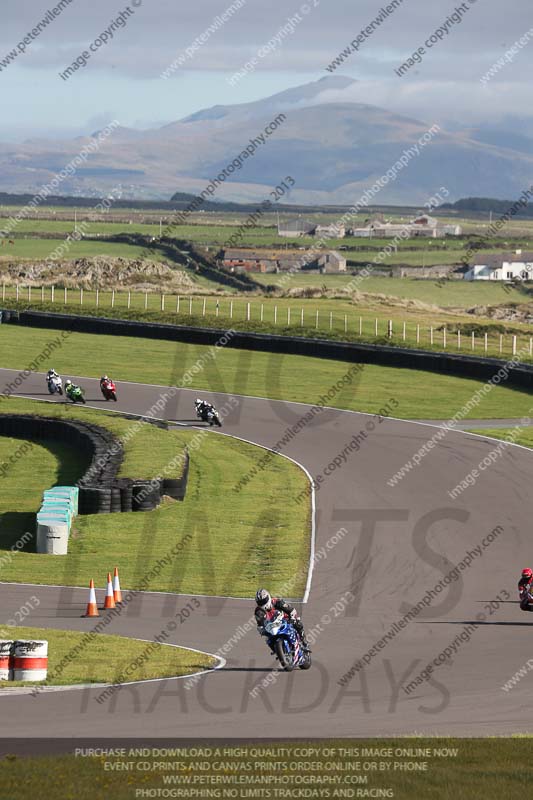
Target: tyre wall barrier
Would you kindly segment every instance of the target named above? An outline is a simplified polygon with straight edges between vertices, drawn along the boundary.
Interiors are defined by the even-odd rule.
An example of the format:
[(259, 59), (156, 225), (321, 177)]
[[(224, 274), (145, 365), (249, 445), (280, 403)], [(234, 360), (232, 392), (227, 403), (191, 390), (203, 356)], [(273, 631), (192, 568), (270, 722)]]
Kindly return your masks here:
[[(73, 445), (84, 458), (85, 466), (84, 474), (77, 482), (78, 493), (73, 506), (74, 513), (87, 514), (111, 513), (152, 510), (159, 504), (162, 494), (175, 495), (164, 491), (163, 480), (140, 480), (116, 477), (124, 456), (122, 443), (108, 430), (96, 425), (76, 420), (66, 420), (35, 415), (13, 414), (0, 414), (0, 436), (28, 439), (63, 441)], [(52, 508), (55, 502), (61, 502), (62, 496), (77, 487), (55, 487), (46, 491), (43, 497), (43, 507), (39, 515), (54, 513), (59, 516), (61, 511)], [(189, 456), (186, 452), (184, 475), (177, 482), (183, 495), (177, 499), (184, 499), (187, 485)], [(42, 530), (39, 541), (43, 544), (47, 537)], [(42, 516), (42, 521), (45, 525), (49, 520)], [(57, 536), (55, 531), (50, 538)]]
[[(331, 341), (326, 340), (243, 332), (236, 332), (229, 336), (225, 330), (123, 320), (100, 317), (87, 317), (36, 311), (10, 312), (17, 315), (16, 320), (12, 318), (7, 321), (35, 327), (69, 330), (79, 332), (118, 335), (185, 342), (194, 344), (215, 345), (223, 336), (226, 347), (285, 354), (310, 356), (359, 363), (366, 363), (451, 374), (483, 380), (488, 380), (510, 362), (502, 360), (381, 345)], [(507, 369), (507, 383), (526, 388), (533, 388), (533, 365), (520, 364)]]

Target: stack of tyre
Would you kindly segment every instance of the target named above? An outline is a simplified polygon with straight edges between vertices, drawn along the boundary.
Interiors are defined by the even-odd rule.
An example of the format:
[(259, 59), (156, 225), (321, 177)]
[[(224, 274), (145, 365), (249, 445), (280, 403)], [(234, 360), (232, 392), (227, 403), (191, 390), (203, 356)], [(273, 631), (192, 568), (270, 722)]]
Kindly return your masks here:
[(184, 470), (180, 479), (162, 479), (162, 494), (177, 500), (182, 501), (185, 499), (188, 481), (190, 459), (188, 450), (185, 454)]
[(81, 480), (80, 499), (80, 513), (87, 514), (113, 513), (122, 511), (122, 500), (120, 488), (117, 484), (117, 474), (123, 459), (123, 446), (109, 431), (101, 427), (84, 423), (85, 432), (90, 444), (92, 455), (91, 464), (85, 475)]

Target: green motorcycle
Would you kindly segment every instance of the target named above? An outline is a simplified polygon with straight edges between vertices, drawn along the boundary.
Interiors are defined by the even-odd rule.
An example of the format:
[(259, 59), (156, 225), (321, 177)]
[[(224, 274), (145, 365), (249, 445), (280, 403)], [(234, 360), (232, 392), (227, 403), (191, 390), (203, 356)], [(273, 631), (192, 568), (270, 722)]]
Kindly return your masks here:
[(72, 384), (65, 384), (65, 393), (68, 398), (74, 403), (80, 402), (84, 405), (86, 402), (81, 387), (75, 385), (71, 383)]

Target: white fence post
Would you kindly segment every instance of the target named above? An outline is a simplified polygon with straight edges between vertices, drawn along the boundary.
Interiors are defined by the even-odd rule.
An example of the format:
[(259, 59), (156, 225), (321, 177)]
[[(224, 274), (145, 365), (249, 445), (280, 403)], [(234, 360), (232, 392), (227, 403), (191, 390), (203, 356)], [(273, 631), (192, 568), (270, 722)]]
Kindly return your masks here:
[(315, 328), (318, 329), (319, 325), (319, 311), (317, 308), (316, 313), (316, 317)]
[[(261, 304), (260, 311), (260, 321), (263, 322), (264, 318), (264, 304)], [(218, 304), (217, 306), (217, 316), (218, 314)]]
[(447, 345), (447, 330), (445, 325), (443, 328), (443, 348), (446, 349)]
[(189, 315), (192, 315), (192, 308), (193, 300), (192, 295), (189, 299)]
[(176, 306), (176, 314), (179, 314), (180, 310), (180, 296), (177, 297)]
[(115, 291), (113, 288), (112, 292), (111, 301), (111, 308), (114, 308), (115, 302)]
[(484, 337), (484, 348), (486, 354), (488, 351), (488, 336), (487, 332), (485, 332)]
[(430, 327), (430, 344), (432, 347), (434, 342), (433, 335), (433, 327)]
[(51, 302), (54, 303), (55, 301), (55, 287), (56, 286), (52, 285), (51, 290)]
[[(97, 308), (99, 305), (99, 289), (96, 289), (96, 296), (95, 300), (96, 306)], [(53, 292), (52, 293), (53, 295)]]
[(131, 305), (131, 291), (128, 291), (127, 308), (130, 309)]
[(19, 286), (17, 282), (16, 287), (16, 299), (18, 302), (19, 298)]
[(291, 309), (292, 308), (288, 307), (287, 318), (287, 325), (290, 326), (291, 322)]
[(230, 317), (232, 320), (233, 316), (233, 300), (231, 300), (230, 303)]
[(301, 311), (301, 327), (305, 326), (304, 325), (304, 308), (302, 308)]
[(80, 306), (84, 305), (83, 304), (83, 289), (84, 288), (80, 287)]
[(387, 334), (388, 338), (392, 338), (393, 332), (393, 325), (392, 320), (389, 320), (388, 323), (387, 330)]
[(66, 306), (67, 302), (67, 288), (65, 285), (64, 290), (64, 303)]
[(359, 335), (362, 336), (362, 318), (360, 315), (359, 320)]
[(404, 322), (403, 325), (403, 337), (402, 335), (403, 341), (406, 341), (406, 322)]
[(41, 302), (45, 303), (44, 302), (44, 286), (45, 285), (41, 286)]
[(378, 320), (376, 317), (375, 322), (375, 337), (379, 336), (378, 335)]
[(513, 335), (512, 340), (512, 355), (515, 356), (517, 352), (517, 336), (515, 335)]
[(249, 301), (247, 304), (246, 318), (248, 322), (251, 318), (251, 305)]
[(332, 330), (333, 324), (333, 312), (330, 312), (330, 322), (329, 326), (330, 330)]
[(344, 318), (344, 329), (345, 333), (347, 333), (348, 327), (347, 315), (345, 313)]
[(461, 332), (459, 328), (457, 331), (457, 345), (458, 349), (461, 349)]
[(148, 295), (146, 292), (145, 295), (144, 307), (145, 311), (147, 309), (148, 301)]
[(205, 317), (206, 311), (206, 297), (204, 297), (203, 301), (202, 316)]
[(161, 311), (163, 312), (165, 309), (165, 294), (162, 294), (161, 297)]
[(31, 301), (31, 285), (28, 285), (28, 301)]
[(471, 335), (472, 343), (472, 350), (475, 350), (475, 333), (473, 330)]
[(420, 338), (420, 326), (421, 325), (417, 324), (416, 333), (416, 340), (417, 344), (419, 344)]

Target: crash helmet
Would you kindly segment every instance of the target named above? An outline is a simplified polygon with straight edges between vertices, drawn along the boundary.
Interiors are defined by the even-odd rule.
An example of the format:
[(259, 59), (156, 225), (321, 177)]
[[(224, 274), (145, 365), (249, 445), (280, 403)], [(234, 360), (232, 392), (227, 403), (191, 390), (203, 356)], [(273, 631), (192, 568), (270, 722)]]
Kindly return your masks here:
[(256, 602), (258, 606), (266, 610), (270, 610), (272, 607), (272, 598), (269, 592), (265, 589), (259, 589), (256, 594)]
[(72, 385), (72, 381), (69, 379), (68, 378), (65, 382), (65, 387)]
[(522, 577), (528, 579), (526, 580), (531, 580), (533, 577), (533, 572), (531, 568), (526, 568), (522, 570)]

